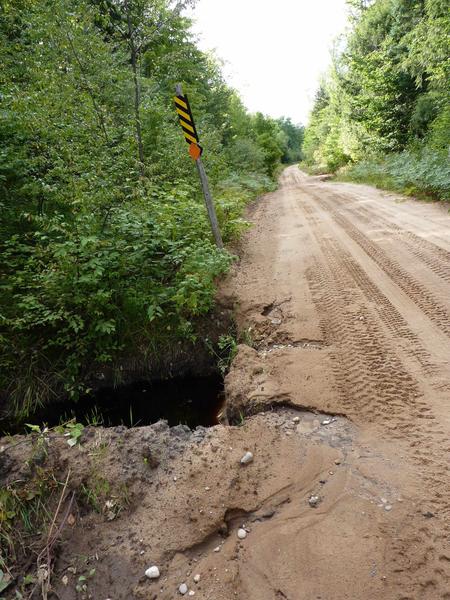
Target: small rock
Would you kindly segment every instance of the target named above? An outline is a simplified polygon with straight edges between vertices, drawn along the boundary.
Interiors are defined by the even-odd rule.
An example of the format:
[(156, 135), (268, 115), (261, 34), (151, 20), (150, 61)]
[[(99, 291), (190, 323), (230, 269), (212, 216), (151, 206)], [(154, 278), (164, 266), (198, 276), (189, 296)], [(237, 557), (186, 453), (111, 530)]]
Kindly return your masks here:
[(239, 539), (245, 539), (247, 536), (247, 531), (246, 533), (245, 529), (239, 528), (241, 529), (238, 529), (237, 535)]
[(335, 459), (334, 463), (337, 465), (340, 465), (341, 464), (341, 460), (339, 459)]
[(246, 452), (244, 455), (240, 460), (241, 464), (245, 465), (251, 463), (253, 460), (253, 454), (250, 452)]
[(295, 423), (299, 423), (300, 422), (300, 418), (297, 416), (293, 418), (293, 422)]
[(222, 547), (218, 546), (216, 547), (215, 547), (213, 551), (216, 552), (220, 552), (221, 548)]
[(323, 425), (327, 425), (331, 423), (332, 423), (332, 419), (330, 418), (322, 420), (321, 424)]
[(385, 506), (384, 504), (384, 508), (387, 512), (388, 511), (392, 510), (392, 506), (388, 504), (386, 504)]
[(320, 497), (315, 495), (311, 495), (308, 500), (309, 505), (314, 508), (317, 507), (320, 502)]
[(185, 595), (188, 591), (188, 588), (186, 584), (184, 583), (182, 583), (179, 587), (179, 592), (181, 595)]
[(196, 574), (193, 579), (194, 582), (197, 583), (199, 582), (201, 577), (200, 574)]
[(190, 590), (188, 594), (189, 596), (193, 596), (195, 595), (195, 591), (194, 590)]
[(433, 518), (435, 516), (434, 513), (430, 512), (431, 511), (427, 511), (422, 513), (425, 518)]
[(150, 579), (156, 579), (160, 577), (160, 572), (158, 567), (156, 566), (150, 566), (145, 572), (145, 576)]
[(69, 579), (67, 575), (64, 575), (61, 580), (64, 586), (67, 586), (69, 582)]

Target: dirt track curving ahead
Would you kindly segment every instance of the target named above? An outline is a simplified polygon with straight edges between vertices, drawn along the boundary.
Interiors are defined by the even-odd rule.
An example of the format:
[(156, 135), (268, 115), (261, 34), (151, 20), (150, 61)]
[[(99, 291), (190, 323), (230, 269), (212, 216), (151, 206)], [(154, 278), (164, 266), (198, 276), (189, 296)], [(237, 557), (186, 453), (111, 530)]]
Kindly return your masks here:
[[(255, 225), (247, 236), (241, 261), (226, 291), (235, 296), (240, 329), (252, 340), (253, 349), (242, 346), (228, 379), (229, 414), (234, 417), (276, 406), (302, 407), (344, 416), (357, 427), (360, 442), (384, 459), (364, 467), (364, 476), (378, 482), (394, 477), (400, 499), (409, 498), (407, 509), (396, 504), (385, 523), (379, 524), (378, 538), (384, 545), (381, 569), (389, 582), (383, 592), (373, 589), (362, 596), (351, 573), (353, 567), (336, 557), (342, 550), (326, 537), (307, 538), (311, 555), (322, 556), (316, 545), (330, 544), (331, 564), (339, 563), (343, 579), (349, 587), (305, 587), (300, 582), (312, 578), (310, 573), (299, 565), (299, 589), (323, 590), (322, 598), (398, 598), (419, 599), (450, 598), (450, 553), (449, 549), (450, 509), (450, 218), (447, 207), (412, 200), (379, 191), (367, 186), (328, 182), (319, 177), (308, 177), (294, 166), (286, 169), (280, 178), (280, 188), (256, 206), (250, 218)], [(356, 564), (366, 550), (367, 540), (353, 540)], [(346, 489), (353, 499), (362, 495), (348, 479)], [(315, 576), (326, 579), (327, 568), (323, 564)], [(320, 597), (313, 595), (299, 593), (298, 598)], [(286, 592), (278, 598), (297, 598)], [(349, 519), (348, 529), (359, 528)], [(330, 520), (335, 528), (337, 514)]]

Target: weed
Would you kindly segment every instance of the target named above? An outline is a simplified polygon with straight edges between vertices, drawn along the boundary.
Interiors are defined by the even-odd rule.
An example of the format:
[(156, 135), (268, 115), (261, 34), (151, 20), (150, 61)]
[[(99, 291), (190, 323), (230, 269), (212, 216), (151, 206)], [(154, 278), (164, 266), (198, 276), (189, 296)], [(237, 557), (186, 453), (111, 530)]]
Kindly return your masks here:
[(106, 499), (110, 493), (110, 484), (107, 479), (97, 474), (90, 477), (88, 482), (82, 484), (80, 488), (81, 495), (86, 504), (88, 504), (95, 512), (100, 513), (102, 512), (103, 506)]
[(85, 575), (80, 575), (77, 582), (76, 587), (76, 591), (80, 592), (87, 592), (87, 590), (88, 580), (94, 577), (96, 570), (97, 569), (93, 568)]
[(84, 417), (85, 422), (89, 425), (96, 427), (104, 425), (104, 418), (102, 414), (98, 411), (98, 407), (94, 406), (89, 413), (87, 413)]
[(240, 333), (240, 339), (241, 343), (245, 344), (250, 347), (253, 348), (256, 346), (254, 338), (253, 340), (252, 331), (250, 327), (245, 329)]
[(211, 355), (215, 358), (217, 366), (222, 376), (226, 374), (237, 352), (237, 346), (238, 344), (236, 338), (231, 334), (224, 334), (220, 336), (216, 346), (208, 337), (205, 341), (206, 346)]
[(238, 427), (242, 427), (245, 423), (245, 416), (243, 412), (241, 411), (239, 411), (239, 419), (237, 425)]
[(0, 489), (0, 544), (2, 548), (2, 553), (0, 561), (3, 570), (9, 564), (17, 560), (19, 555), (27, 555), (33, 553), (33, 541), (35, 536), (41, 534), (49, 522), (51, 515), (49, 505), (54, 494), (60, 485), (53, 473), (38, 466), (35, 470), (33, 478), (25, 483), (10, 484)]

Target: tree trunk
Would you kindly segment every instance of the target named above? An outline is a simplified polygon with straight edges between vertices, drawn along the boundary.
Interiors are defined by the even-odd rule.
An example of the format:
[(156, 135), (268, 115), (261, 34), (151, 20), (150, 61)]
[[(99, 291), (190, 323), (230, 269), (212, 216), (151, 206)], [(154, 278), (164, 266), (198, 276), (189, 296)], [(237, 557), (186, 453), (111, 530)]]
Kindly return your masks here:
[(126, 12), (127, 18), (128, 34), (132, 69), (133, 73), (134, 95), (135, 130), (140, 166), (140, 174), (142, 178), (144, 175), (144, 154), (142, 138), (142, 134), (140, 112), (140, 94), (138, 74), (137, 63), (137, 54), (135, 42), (133, 35), (132, 23), (128, 0), (125, 0), (124, 4)]

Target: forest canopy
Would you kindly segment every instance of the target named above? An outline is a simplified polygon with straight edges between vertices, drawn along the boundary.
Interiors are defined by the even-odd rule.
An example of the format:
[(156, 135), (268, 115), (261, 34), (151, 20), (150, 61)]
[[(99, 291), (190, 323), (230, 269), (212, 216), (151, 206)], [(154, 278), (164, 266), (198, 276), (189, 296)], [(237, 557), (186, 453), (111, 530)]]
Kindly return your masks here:
[(229, 267), (231, 255), (214, 247), (199, 184), (173, 108), (174, 85), (181, 82), (191, 101), (224, 239), (229, 243), (245, 226), (241, 213), (246, 202), (272, 186), (279, 163), (299, 161), (303, 129), (288, 120), (248, 114), (237, 92), (225, 83), (218, 59), (198, 49), (183, 9), (192, 2), (173, 2), (169, 0), (2, 0), (0, 18), (1, 106), (0, 117), (0, 240), (2, 263), (0, 306), (0, 387), (2, 396), (14, 400), (17, 411), (26, 411), (61, 394), (76, 396), (84, 391), (91, 374), (106, 364), (116, 365), (126, 352), (157, 355), (163, 345), (196, 338), (194, 320), (209, 311), (214, 303), (214, 280)]
[(357, 180), (370, 182), (409, 193), (422, 193), (444, 199), (450, 197), (449, 141), (450, 137), (450, 15), (448, 2), (444, 0), (379, 0), (371, 1), (349, 0), (351, 11), (351, 26), (346, 38), (340, 41), (334, 54), (332, 67), (317, 92), (304, 143), (305, 164), (320, 171), (336, 171), (348, 166), (343, 172)]

